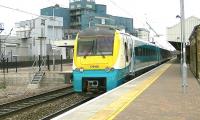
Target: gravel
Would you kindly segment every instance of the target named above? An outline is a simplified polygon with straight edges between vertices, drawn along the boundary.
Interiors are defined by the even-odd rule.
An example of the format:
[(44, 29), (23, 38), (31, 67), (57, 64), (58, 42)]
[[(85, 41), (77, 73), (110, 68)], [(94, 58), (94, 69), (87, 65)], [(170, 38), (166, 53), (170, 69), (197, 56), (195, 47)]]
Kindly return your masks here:
[(73, 94), (70, 96), (64, 97), (56, 100), (50, 101), (50, 102), (35, 106), (31, 108), (26, 109), (22, 111), (17, 112), (13, 114), (3, 118), (3, 119), (8, 120), (37, 120), (42, 118), (55, 112), (70, 106), (74, 104), (79, 102), (80, 100), (88, 98), (88, 97), (83, 95), (77, 94)]

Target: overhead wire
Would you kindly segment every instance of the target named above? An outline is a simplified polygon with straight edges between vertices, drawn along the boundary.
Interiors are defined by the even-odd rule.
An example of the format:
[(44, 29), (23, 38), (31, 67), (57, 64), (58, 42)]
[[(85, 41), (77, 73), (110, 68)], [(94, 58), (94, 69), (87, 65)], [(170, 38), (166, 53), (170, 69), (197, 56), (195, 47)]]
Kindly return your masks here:
[[(51, 21), (51, 18), (48, 18), (41, 15), (36, 14), (23, 10), (15, 8), (10, 7), (3, 5), (0, 4), (0, 7), (12, 10), (27, 14), (39, 17), (46, 19), (50, 19)], [(116, 7), (118, 8), (125, 13), (130, 16), (134, 18), (135, 19), (139, 19), (135, 17), (129, 12), (125, 9), (120, 6), (115, 2), (113, 0), (109, 0), (111, 4), (112, 4)], [(138, 20), (138, 22), (140, 22), (143, 26), (145, 24), (149, 26), (149, 22), (148, 25), (146, 22), (142, 22), (142, 20)], [(52, 1), (50, 1), (51, 3), (56, 4), (58, 4)], [(61, 22), (63, 21), (55, 20), (53, 21)], [(157, 32), (155, 32), (156, 34), (157, 35), (158, 35)], [(155, 30), (152, 31), (154, 32)], [(107, 0), (106, 1), (107, 3)]]
[(123, 8), (115, 2), (113, 0), (109, 0), (111, 4), (112, 4), (117, 8), (118, 8), (129, 16), (131, 16), (134, 20), (138, 20), (136, 21), (142, 23), (140, 24), (144, 24), (146, 23), (141, 21), (145, 21), (136, 17), (131, 13), (125, 9)]
[[(46, 19), (52, 20), (52, 18), (45, 17), (44, 15), (40, 15), (36, 14), (23, 10), (15, 8), (10, 7), (3, 5), (0, 4), (0, 7), (12, 10), (23, 13), (35, 16), (40, 17)], [(60, 21), (55, 19), (54, 21), (61, 22), (62, 22), (64, 21)], [(55, 15), (54, 17), (56, 17)]]
[[(130, 16), (134, 18), (135, 19), (139, 19), (135, 17), (129, 12), (125, 9), (120, 6), (115, 2), (113, 0), (109, 0), (113, 5), (120, 9), (125, 13)], [(153, 31), (156, 35), (156, 36), (160, 36), (159, 35), (155, 30), (156, 29), (153, 29), (151, 25), (150, 25), (148, 21), (147, 23), (147, 17), (145, 21), (144, 19), (145, 22), (142, 22), (142, 20), (138, 20), (138, 22), (139, 22), (143, 25), (147, 25), (145, 26), (150, 28), (149, 29)]]

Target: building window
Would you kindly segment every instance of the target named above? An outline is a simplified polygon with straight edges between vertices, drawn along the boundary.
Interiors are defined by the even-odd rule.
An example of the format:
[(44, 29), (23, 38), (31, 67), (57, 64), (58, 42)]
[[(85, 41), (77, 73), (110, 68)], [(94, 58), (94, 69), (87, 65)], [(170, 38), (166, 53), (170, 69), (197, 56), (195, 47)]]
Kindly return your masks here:
[(101, 24), (105, 24), (105, 19), (101, 19)]
[(92, 8), (92, 5), (88, 4), (86, 4), (87, 9), (88, 8)]
[(79, 4), (77, 4), (77, 8), (80, 8), (82, 6)]
[(70, 8), (73, 9), (76, 7), (73, 5), (71, 5)]

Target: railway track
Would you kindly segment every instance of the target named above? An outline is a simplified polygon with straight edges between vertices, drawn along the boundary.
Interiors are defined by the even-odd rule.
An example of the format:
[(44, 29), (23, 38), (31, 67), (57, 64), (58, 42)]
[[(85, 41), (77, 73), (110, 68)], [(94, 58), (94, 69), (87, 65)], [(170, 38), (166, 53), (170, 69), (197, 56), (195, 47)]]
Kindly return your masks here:
[(94, 95), (96, 96), (88, 96), (84, 98), (83, 98), (77, 102), (76, 102), (73, 104), (69, 105), (69, 106), (62, 109), (51, 114), (40, 119), (41, 120), (48, 120), (53, 118), (64, 113), (65, 112), (69, 111), (69, 110), (74, 108), (92, 99), (98, 96), (99, 95)]
[(73, 87), (68, 87), (70, 88), (65, 88), (50, 92), (46, 93), (31, 97), (23, 99), (9, 103), (4, 104), (0, 105), (0, 117), (3, 117), (13, 113), (24, 109), (29, 108), (33, 106), (41, 104), (45, 102), (53, 100), (58, 98), (61, 97), (73, 94), (74, 92), (72, 88)]

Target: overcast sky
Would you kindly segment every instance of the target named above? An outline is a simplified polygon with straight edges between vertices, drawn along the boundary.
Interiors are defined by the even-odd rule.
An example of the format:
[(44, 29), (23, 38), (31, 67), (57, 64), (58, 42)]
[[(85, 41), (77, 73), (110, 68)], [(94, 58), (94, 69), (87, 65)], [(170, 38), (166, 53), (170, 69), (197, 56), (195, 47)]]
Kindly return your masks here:
[[(134, 22), (134, 27), (147, 27), (145, 24), (146, 20), (153, 27), (158, 34), (166, 35), (166, 27), (170, 27), (179, 22), (179, 19), (176, 18), (176, 15), (180, 13), (180, 0), (96, 0), (97, 5), (98, 4), (103, 4), (107, 5), (107, 13), (113, 15), (126, 17), (133, 18)], [(15, 27), (14, 24), (16, 22), (35, 18), (36, 16), (19, 12), (14, 10), (6, 9), (8, 8), (3, 8), (2, 5), (5, 6), (13, 8), (22, 10), (36, 14), (40, 15), (40, 9), (46, 7), (51, 6), (56, 4), (56, 3), (63, 7), (68, 7), (69, 5), (69, 0), (0, 0), (0, 22), (5, 24), (4, 25), (5, 30), (3, 34), (8, 34), (10, 29)], [(185, 0), (185, 16), (186, 18), (192, 16), (200, 17), (200, 9), (199, 5), (200, 1), (198, 0)]]

